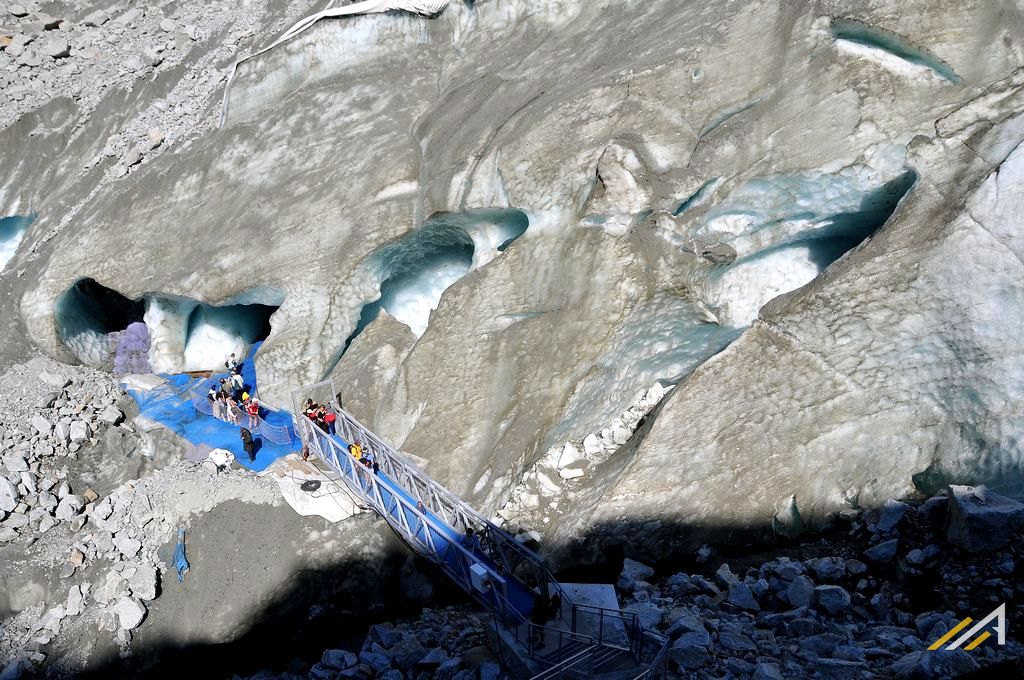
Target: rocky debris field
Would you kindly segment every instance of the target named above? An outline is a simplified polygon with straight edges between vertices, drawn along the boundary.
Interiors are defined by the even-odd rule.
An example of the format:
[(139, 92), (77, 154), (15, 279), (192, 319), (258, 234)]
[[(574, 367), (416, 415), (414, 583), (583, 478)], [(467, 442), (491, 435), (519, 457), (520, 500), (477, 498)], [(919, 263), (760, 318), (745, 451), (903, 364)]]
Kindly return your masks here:
[(115, 162), (105, 169), (110, 178), (117, 178), (174, 143), (191, 138), (202, 129), (216, 124), (218, 109), (210, 104), (220, 100), (228, 68), (258, 33), (304, 12), (308, 2), (291, 3), (286, 12), (268, 16), (266, 5), (242, 8), (232, 2), (176, 3), (98, 3), (64, 2), (61, 11), (53, 10), (54, 4), (25, 1), (0, 6), (0, 130), (57, 97), (71, 97), (84, 114), (96, 110), (112, 88), (132, 88), (138, 80), (153, 80), (182, 66), (186, 69), (166, 95), (154, 101), (121, 129), (112, 133), (103, 149), (84, 169), (114, 158)]
[[(801, 546), (792, 557), (783, 556), (734, 569), (707, 548), (702, 550), (707, 573), (677, 573), (659, 580), (652, 568), (628, 559), (617, 586), (625, 593), (624, 610), (636, 612), (643, 623), (670, 635), (669, 663), (681, 675), (698, 678), (739, 677), (763, 680), (786, 678), (946, 678), (987, 667), (1011, 674), (1024, 657), (1024, 647), (1012, 624), (1024, 615), (1024, 568), (1021, 538), (1024, 533), (1024, 505), (980, 488), (954, 486), (947, 492), (919, 503), (889, 502), (883, 509), (845, 515), (846, 527), (817, 542)], [(1005, 602), (1010, 628), (1006, 646), (996, 646), (994, 638), (974, 650), (926, 652), (927, 647), (967, 616), (977, 621)]]
[(356, 651), (337, 649), (325, 650), (320, 661), (307, 670), (288, 671), (280, 673), (264, 672), (251, 676), (246, 680), (302, 680), (309, 677), (318, 680), (333, 680), (337, 678), (378, 678), (393, 680), (408, 678), (446, 680), (496, 680), (505, 676), (499, 662), (486, 647), (486, 626), (490, 623), (489, 617), (470, 608), (449, 607), (444, 609), (424, 609), (418, 618), (396, 624), (388, 623), (374, 625), (368, 631), (361, 647)]
[[(666, 663), (671, 676), (706, 679), (727, 677), (772, 680), (799, 678), (851, 678), (944, 679), (984, 669), (994, 677), (1012, 677), (1021, 671), (1024, 649), (1013, 623), (1024, 615), (1024, 552), (1024, 505), (980, 487), (956, 486), (926, 501), (890, 501), (884, 508), (865, 512), (850, 511), (819, 539), (798, 545), (783, 545), (773, 552), (779, 555), (763, 561), (756, 555), (724, 558), (708, 545), (699, 550), (697, 569), (665, 575), (645, 564), (626, 558), (617, 586), (624, 611), (635, 612), (643, 626), (663, 632), (670, 640)], [(263, 672), (247, 680), (353, 679), (508, 678), (498, 658), (483, 659), (481, 645), (488, 620), (486, 614), (452, 608), (438, 611), (425, 610), (419, 619), (371, 627), (360, 650), (327, 650), (312, 668), (279, 673)], [(977, 621), (1005, 602), (1010, 623), (1006, 646), (996, 646), (994, 637), (973, 650), (927, 652), (927, 647), (969, 615)]]
[[(76, 487), (74, 467), (99, 468), (110, 453), (102, 441), (111, 429), (122, 429), (131, 437), (141, 438), (120, 407), (125, 396), (112, 376), (89, 368), (65, 366), (41, 357), (11, 368), (0, 377), (0, 423), (3, 451), (0, 461), (0, 557), (4, 567), (0, 580), (8, 593), (0, 595), (0, 615), (8, 616), (0, 630), (0, 676), (7, 680), (32, 671), (48, 660), (48, 648), (58, 644), (62, 653), (51, 669), (57, 676), (83, 666), (97, 646), (95, 629), (107, 632), (107, 642), (127, 656), (133, 632), (146, 619), (148, 603), (159, 597), (161, 580), (176, 577), (173, 568), (157, 552), (171, 541), (189, 517), (229, 499), (268, 504), (280, 502), (276, 484), (241, 469), (218, 475), (210, 465), (179, 461), (138, 480), (132, 479), (108, 491)], [(154, 448), (142, 446), (140, 456)]]

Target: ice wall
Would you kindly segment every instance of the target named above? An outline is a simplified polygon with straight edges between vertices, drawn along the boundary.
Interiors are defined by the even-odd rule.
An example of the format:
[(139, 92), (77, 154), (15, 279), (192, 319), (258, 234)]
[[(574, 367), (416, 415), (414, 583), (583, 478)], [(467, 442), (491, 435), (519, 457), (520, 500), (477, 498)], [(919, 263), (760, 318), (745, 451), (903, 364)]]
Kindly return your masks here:
[(4, 268), (16, 252), (17, 248), (35, 216), (11, 216), (0, 218), (0, 271)]
[(527, 230), (530, 221), (522, 211), (509, 209), (483, 209), (456, 213), (444, 213), (433, 217), (408, 235), (379, 249), (371, 255), (361, 269), (380, 283), (380, 298), (364, 305), (358, 326), (345, 343), (345, 348), (375, 319), (380, 309), (384, 309), (397, 320), (405, 324), (419, 337), (426, 330), (432, 310), (436, 309), (444, 291), (467, 273), (488, 264)]
[[(270, 317), (278, 307), (259, 303), (213, 306), (180, 296), (153, 294), (132, 300), (90, 279), (83, 279), (62, 295), (56, 304), (55, 319), (59, 336), (69, 350), (83, 363), (97, 367), (138, 370), (143, 367), (154, 372), (176, 372), (220, 368), (227, 354), (246, 355), (252, 343), (266, 338), (270, 331)], [(116, 347), (117, 357), (111, 366), (112, 353)], [(135, 355), (144, 350), (145, 359)]]

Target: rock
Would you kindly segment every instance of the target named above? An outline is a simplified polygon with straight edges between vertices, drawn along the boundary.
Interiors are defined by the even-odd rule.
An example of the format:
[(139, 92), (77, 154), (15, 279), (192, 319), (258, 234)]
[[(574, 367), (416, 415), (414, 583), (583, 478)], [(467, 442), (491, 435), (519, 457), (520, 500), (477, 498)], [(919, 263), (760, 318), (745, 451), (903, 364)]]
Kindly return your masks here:
[(53, 437), (56, 438), (59, 443), (66, 443), (70, 437), (70, 428), (68, 423), (61, 421), (54, 426)]
[(52, 425), (44, 416), (37, 414), (31, 418), (30, 423), (41, 436), (48, 436), (52, 430)]
[(0, 476), (0, 511), (5, 512), (12, 512), (18, 504), (18, 499), (19, 495), (15, 487), (6, 477)]
[(848, 559), (845, 563), (845, 568), (848, 573), (856, 576), (865, 573), (867, 570), (867, 565), (860, 561), (855, 559)]
[(637, 615), (638, 622), (644, 628), (653, 629), (660, 624), (663, 616), (662, 610), (656, 605), (648, 601), (635, 603), (628, 605), (624, 608), (624, 612), (631, 612)]
[(69, 433), (71, 442), (79, 442), (86, 441), (89, 437), (90, 433), (89, 428), (87, 423), (81, 420), (76, 420), (71, 423)]
[(402, 640), (390, 648), (389, 652), (395, 665), (403, 671), (407, 671), (413, 668), (419, 660), (423, 658), (426, 654), (426, 650), (416, 637), (409, 635), (402, 638)]
[(72, 381), (56, 373), (45, 371), (39, 374), (39, 379), (46, 384), (59, 389), (63, 389), (71, 384)]
[(151, 47), (148, 47), (142, 50), (142, 60), (149, 66), (155, 67), (163, 62), (163, 56), (155, 49)]
[(815, 601), (818, 606), (826, 610), (829, 614), (834, 615), (848, 608), (851, 603), (851, 598), (848, 592), (842, 587), (835, 585), (822, 585), (815, 588)]
[(11, 472), (23, 472), (29, 470), (29, 466), (25, 458), (17, 454), (8, 454), (3, 457), (3, 464), (6, 469)]
[(109, 20), (109, 16), (104, 10), (98, 10), (89, 14), (82, 19), (81, 24), (88, 27), (99, 27), (105, 24)]
[(638, 580), (647, 580), (655, 574), (654, 569), (644, 564), (629, 558), (625, 558), (620, 576), (616, 584), (621, 590), (632, 591), (634, 582)]
[(972, 656), (962, 649), (952, 650), (941, 649), (933, 651), (914, 651), (902, 657), (893, 664), (890, 669), (892, 676), (899, 680), (936, 680), (954, 677), (977, 670), (979, 666)]
[(321, 664), (339, 670), (344, 670), (357, 665), (359, 661), (357, 656), (349, 651), (341, 650), (325, 650), (321, 658)]
[[(54, 518), (49, 515), (45, 515), (40, 521), (38, 529), (39, 533), (45, 533), (55, 526), (57, 522)], [(74, 567), (71, 565), (68, 566), (72, 566), (72, 571)]]
[(123, 556), (129, 559), (134, 558), (139, 552), (142, 546), (141, 542), (136, 539), (130, 538), (126, 536), (119, 535), (114, 540), (114, 545)]
[(163, 132), (157, 128), (153, 128), (148, 131), (149, 149), (152, 150), (158, 148), (163, 142), (165, 138)]
[(708, 647), (710, 643), (710, 636), (705, 632), (687, 632), (674, 641), (669, 649), (669, 656), (682, 670), (691, 671), (703, 667), (709, 659)]
[(29, 516), (22, 514), (12, 514), (3, 522), (3, 526), (13, 529), (21, 529), (29, 525)]
[(737, 582), (729, 586), (728, 595), (728, 602), (738, 608), (750, 611), (760, 611), (760, 608), (750, 589), (745, 583)]
[(73, 549), (69, 557), (69, 563), (77, 567), (82, 566), (85, 561), (85, 555), (80, 551), (76, 549)]
[(893, 530), (903, 517), (909, 506), (904, 503), (890, 498), (885, 504), (882, 510), (880, 518), (876, 524), (876, 528), (881, 532), (886, 533)]
[(587, 457), (592, 458), (599, 455), (603, 451), (603, 447), (595, 434), (591, 433), (584, 438), (583, 442), (584, 452)]
[(926, 558), (923, 550), (915, 548), (908, 552), (904, 558), (907, 564), (914, 566), (918, 566), (924, 563)]
[(36, 407), (40, 409), (50, 409), (60, 397), (61, 393), (59, 392), (50, 392), (39, 399), (36, 403)]
[(84, 605), (84, 595), (81, 586), (75, 584), (69, 591), (65, 606), (65, 610), (68, 616), (77, 616), (83, 611)]
[(60, 632), (60, 623), (66, 616), (64, 605), (59, 605), (46, 611), (40, 622), (41, 627), (56, 635)]
[(129, 597), (122, 597), (117, 602), (114, 608), (117, 618), (119, 626), (125, 630), (132, 630), (138, 627), (144, 619), (146, 614), (146, 608), (139, 600)]
[(136, 597), (144, 601), (150, 601), (156, 599), (157, 595), (158, 575), (156, 568), (150, 565), (138, 565), (132, 575), (127, 578), (128, 586), (132, 594)]
[(880, 543), (864, 551), (864, 555), (870, 560), (876, 562), (885, 563), (891, 561), (898, 549), (899, 539), (891, 539)]
[(757, 648), (753, 641), (747, 636), (734, 631), (723, 630), (719, 634), (719, 645), (724, 648), (730, 651), (742, 653), (751, 652), (756, 652)]
[(786, 591), (786, 595), (789, 602), (793, 607), (801, 607), (810, 606), (813, 601), (815, 590), (815, 584), (806, 576), (802, 575), (795, 578)]
[(393, 624), (389, 623), (375, 624), (369, 629), (367, 639), (371, 642), (376, 642), (386, 649), (387, 649), (401, 641), (402, 637), (400, 633), (395, 630)]
[(164, 32), (169, 33), (173, 33), (177, 27), (175, 22), (168, 18), (166, 18), (160, 21), (160, 29)]
[(56, 518), (65, 521), (70, 521), (83, 510), (86, 504), (85, 500), (82, 496), (74, 494), (67, 494), (60, 502), (55, 511)]
[(819, 581), (826, 582), (836, 582), (846, 575), (845, 563), (843, 559), (838, 557), (827, 557), (811, 560), (810, 567)]
[(121, 410), (112, 405), (107, 405), (96, 417), (101, 421), (112, 425), (116, 425), (122, 422), (125, 416)]
[(39, 48), (44, 55), (54, 59), (67, 58), (70, 54), (70, 47), (68, 42), (65, 38), (58, 36), (52, 36), (43, 41)]
[(785, 680), (778, 664), (772, 663), (758, 663), (751, 677), (751, 680)]
[(28, 11), (22, 6), (19, 4), (13, 3), (8, 6), (8, 11), (12, 16), (20, 18), (28, 15)]
[(969, 552), (980, 553), (997, 550), (1008, 542), (1014, 532), (1024, 529), (1024, 503), (996, 494), (983, 485), (977, 487), (950, 485), (949, 490), (949, 521), (946, 538), (955, 545)]

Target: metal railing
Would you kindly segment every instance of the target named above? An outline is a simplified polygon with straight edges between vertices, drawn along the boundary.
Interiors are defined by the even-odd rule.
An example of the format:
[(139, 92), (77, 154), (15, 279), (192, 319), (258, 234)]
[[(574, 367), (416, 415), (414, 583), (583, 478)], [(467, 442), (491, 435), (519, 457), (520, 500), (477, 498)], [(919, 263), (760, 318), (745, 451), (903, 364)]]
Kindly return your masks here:
[(270, 424), (260, 416), (251, 416), (238, 405), (232, 408), (225, 404), (225, 409), (233, 409), (225, 412), (223, 417), (215, 410), (214, 405), (206, 395), (210, 385), (216, 385), (211, 381), (201, 379), (188, 390), (189, 399), (195, 410), (209, 416), (217, 418), (234, 425), (247, 428), (254, 434), (259, 434), (274, 443), (285, 447), (292, 443), (292, 435), (287, 426)]
[[(559, 675), (545, 677), (588, 677), (596, 661), (627, 651), (638, 664), (652, 664), (636, 678), (662, 677), (664, 673), (654, 675), (654, 661), (667, 660), (668, 639), (642, 627), (635, 613), (572, 602), (564, 588), (553, 578), (543, 559), (480, 514), (409, 461), (349, 413), (330, 404), (336, 436), (303, 415), (302, 406), (307, 395), (326, 390), (330, 401), (335, 393), (331, 381), (325, 381), (293, 393), (295, 432), (313, 452), (339, 473), (356, 494), (366, 499), (416, 552), (439, 565), (458, 585), (502, 619), (506, 629), (533, 660), (548, 668), (560, 666)], [(533, 623), (508, 600), (510, 586), (535, 598), (548, 593), (558, 594), (560, 607), (555, 618), (569, 629)], [(364, 456), (375, 462), (380, 474), (355, 459), (346, 446), (358, 440)], [(480, 547), (469, 550), (460, 543), (463, 533), (471, 527), (479, 538)], [(536, 579), (537, 590), (524, 585), (531, 577)], [(578, 632), (585, 627), (591, 634)]]

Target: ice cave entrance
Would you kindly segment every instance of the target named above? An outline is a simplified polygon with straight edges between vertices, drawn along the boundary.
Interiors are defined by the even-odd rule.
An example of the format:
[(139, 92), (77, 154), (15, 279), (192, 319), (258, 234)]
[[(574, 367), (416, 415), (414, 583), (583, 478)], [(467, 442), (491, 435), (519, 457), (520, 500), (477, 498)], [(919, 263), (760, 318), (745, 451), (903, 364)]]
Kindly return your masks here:
[(398, 240), (381, 247), (368, 258), (364, 266), (380, 283), (380, 298), (364, 305), (356, 328), (346, 341), (344, 349), (376, 318), (381, 309), (408, 326), (418, 337), (427, 329), (431, 312), (436, 309), (445, 290), (467, 273), (488, 263), (526, 232), (530, 222), (524, 212), (514, 209), (482, 209), (455, 213), (444, 213), (433, 216), (419, 228)]
[(84, 364), (121, 373), (138, 372), (154, 372), (167, 373), (209, 370), (221, 367), (226, 355), (232, 352), (244, 357), (253, 343), (265, 339), (270, 333), (270, 317), (283, 301), (279, 293), (269, 290), (249, 291), (233, 300), (234, 304), (214, 306), (180, 296), (153, 294), (131, 299), (89, 278), (78, 280), (58, 299), (55, 309), (55, 323), (60, 340)]
[(0, 218), (0, 270), (2, 270), (15, 254), (19, 245), (34, 217), (35, 216), (12, 216)]

